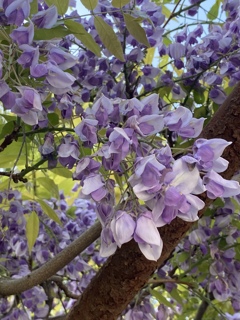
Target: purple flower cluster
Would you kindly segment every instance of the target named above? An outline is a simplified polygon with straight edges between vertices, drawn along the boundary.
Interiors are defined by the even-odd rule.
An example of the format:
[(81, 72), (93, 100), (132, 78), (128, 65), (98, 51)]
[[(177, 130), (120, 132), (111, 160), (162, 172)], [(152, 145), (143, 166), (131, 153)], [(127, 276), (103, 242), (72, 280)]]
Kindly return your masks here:
[[(21, 201), (19, 193), (13, 191), (0, 193), (1, 203), (6, 199), (10, 200), (9, 208), (1, 207), (0, 247), (6, 260), (1, 260), (4, 276), (19, 277), (26, 275), (33, 269), (44, 263), (68, 244), (93, 223), (97, 215), (102, 224), (100, 253), (103, 258), (114, 253), (117, 248), (133, 239), (147, 259), (156, 260), (160, 257), (163, 245), (158, 229), (178, 217), (186, 221), (198, 221), (198, 212), (205, 205), (198, 195), (205, 191), (210, 199), (237, 196), (240, 192), (239, 182), (225, 180), (218, 174), (226, 170), (229, 163), (220, 156), (230, 143), (221, 139), (197, 139), (187, 151), (182, 148), (175, 150), (180, 145), (171, 142), (178, 136), (178, 141), (199, 137), (205, 120), (226, 98), (226, 86), (233, 86), (240, 80), (239, 59), (240, 18), (239, 1), (225, 0), (221, 9), (227, 13), (226, 24), (211, 23), (205, 37), (203, 24), (199, 24), (194, 27), (186, 26), (173, 35), (171, 26), (163, 27), (166, 20), (162, 12), (162, 7), (149, 0), (132, 1), (119, 10), (113, 7), (111, 1), (99, 0), (93, 14), (100, 17), (114, 30), (123, 51), (124, 61), (120, 61), (103, 44), (94, 24), (94, 17), (84, 18), (75, 11), (61, 15), (55, 5), (49, 7), (44, 1), (37, 1), (38, 8), (29, 0), (0, 0), (0, 21), (2, 32), (0, 52), (0, 100), (5, 110), (11, 111), (20, 123), (23, 136), (32, 134), (39, 129), (39, 139), (30, 140), (41, 144), (38, 150), (44, 160), (48, 160), (48, 168), (54, 168), (59, 163), (70, 170), (74, 168), (73, 179), (79, 180), (80, 198), (96, 201), (96, 207), (86, 200), (76, 200), (75, 221), (69, 218), (67, 204), (62, 194), (59, 200), (51, 199), (49, 205), (54, 207), (63, 224), (62, 228), (44, 215), (38, 203)], [(234, 310), (239, 311), (238, 275), (240, 267), (235, 246), (239, 232), (229, 224), (234, 220), (232, 207), (227, 200), (225, 207), (217, 211), (214, 226), (209, 216), (203, 219), (199, 227), (190, 234), (183, 246), (187, 252), (199, 245), (201, 252), (212, 260), (209, 278), (200, 285), (220, 301), (231, 299)], [(50, 314), (49, 299), (58, 295), (59, 289), (55, 283), (47, 283), (50, 295), (45, 286), (38, 286), (21, 294), (22, 307), (17, 297), (0, 300), (2, 319), (29, 319), (32, 313), (38, 318), (47, 318)], [(81, 294), (96, 270), (88, 264), (91, 259), (97, 266), (103, 261), (93, 244), (80, 256), (58, 273), (70, 290)], [(158, 311), (154, 310), (147, 299), (146, 303), (126, 311), (125, 319), (162, 319), (167, 318), (169, 310), (160, 306)], [(28, 251), (25, 231), (26, 217), (32, 211), (36, 212), (41, 221), (39, 235), (30, 257)], [(126, 13), (138, 21), (146, 38), (145, 44), (135, 39), (125, 21)], [(101, 52), (100, 58), (84, 46), (92, 39), (99, 47)], [(69, 29), (68, 20), (84, 28), (89, 38)], [(198, 0), (190, 0), (191, 7), (187, 12), (191, 17), (196, 14), (200, 4)], [(204, 116), (197, 119), (192, 115), (198, 112), (203, 102), (207, 108)], [(66, 297), (63, 302), (64, 308), (69, 308), (73, 301)], [(151, 56), (157, 53), (160, 58), (160, 68)], [(188, 261), (182, 267), (189, 268)], [(150, 45), (150, 50), (146, 46), (146, 40)], [(73, 134), (64, 135), (68, 130)]]
[[(16, 191), (0, 192), (1, 203), (3, 204), (7, 201), (8, 205), (4, 205), (1, 209), (0, 218), (1, 226), (0, 231), (1, 271), (6, 277), (19, 278), (25, 276), (32, 270), (41, 266), (58, 253), (92, 225), (96, 219), (95, 208), (93, 204), (88, 201), (79, 199), (73, 203), (74, 213), (74, 220), (69, 217), (68, 210), (70, 209), (67, 204), (64, 195), (60, 194), (59, 200), (55, 199), (48, 201), (48, 205), (54, 207), (56, 213), (62, 222), (62, 226), (59, 225), (44, 214), (38, 203), (31, 201), (22, 201), (20, 193)], [(55, 308), (57, 302), (50, 303), (54, 297), (58, 297), (59, 293), (59, 289), (56, 283), (50, 280), (43, 285), (36, 286), (22, 293), (20, 301), (14, 295), (13, 299), (3, 298), (0, 299), (0, 307), (2, 319), (6, 320), (15, 319), (28, 319), (33, 312), (36, 319), (45, 319), (51, 315), (51, 311)], [(80, 294), (85, 288), (95, 273), (95, 271), (89, 264), (90, 259), (97, 265), (101, 264), (103, 260), (95, 249), (94, 243), (84, 251), (82, 255), (77, 257), (69, 264), (57, 273), (60, 278), (68, 289), (75, 294)], [(31, 253), (29, 254), (26, 235), (26, 218), (32, 211), (36, 212), (41, 222), (38, 236)], [(66, 296), (61, 302), (66, 306), (73, 300)]]
[[(162, 135), (161, 131), (167, 127), (185, 138), (195, 137), (201, 133), (204, 118), (195, 119), (189, 110), (183, 107), (179, 107), (174, 111), (158, 111), (158, 94), (153, 94), (139, 101), (135, 97), (129, 100), (109, 99), (103, 95), (94, 103), (92, 107), (87, 109), (85, 117), (75, 129), (75, 131), (84, 145), (95, 150), (92, 156), (84, 157), (78, 162), (74, 178), (81, 181), (81, 197), (90, 198), (98, 203), (99, 217), (103, 226), (100, 254), (105, 257), (115, 252), (116, 248), (133, 239), (137, 242), (144, 255), (149, 259), (156, 260), (160, 257), (162, 249), (162, 241), (157, 228), (170, 223), (177, 216), (186, 221), (198, 221), (198, 211), (204, 207), (204, 202), (196, 196), (206, 191), (209, 198), (226, 197), (240, 194), (240, 187), (237, 181), (226, 181), (218, 173), (226, 170), (228, 162), (221, 157), (222, 153), (229, 143), (221, 139), (197, 139), (193, 145), (192, 151), (175, 161), (168, 144), (153, 147), (148, 142), (148, 137), (152, 137), (153, 141)], [(124, 198), (117, 204), (112, 190), (119, 187), (104, 173), (110, 170), (117, 175), (123, 177), (125, 186), (122, 192), (131, 194), (132, 200), (127, 202), (126, 206), (122, 204)], [(102, 146), (97, 150), (96, 146), (98, 140), (102, 142)], [(102, 139), (100, 132), (104, 130), (107, 134)], [(68, 146), (67, 156), (71, 150)], [(106, 205), (110, 201), (112, 206)], [(103, 159), (100, 165), (99, 159)]]

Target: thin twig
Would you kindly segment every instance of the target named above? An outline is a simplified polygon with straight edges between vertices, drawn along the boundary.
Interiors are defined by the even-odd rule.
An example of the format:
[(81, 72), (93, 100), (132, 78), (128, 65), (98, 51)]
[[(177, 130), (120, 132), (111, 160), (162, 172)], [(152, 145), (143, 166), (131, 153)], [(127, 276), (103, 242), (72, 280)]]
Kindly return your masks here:
[(50, 281), (51, 281), (55, 282), (58, 287), (62, 290), (63, 290), (67, 297), (74, 299), (78, 299), (80, 295), (72, 293), (63, 282), (63, 281), (62, 277), (58, 276), (55, 276), (57, 275), (51, 277), (47, 280)]

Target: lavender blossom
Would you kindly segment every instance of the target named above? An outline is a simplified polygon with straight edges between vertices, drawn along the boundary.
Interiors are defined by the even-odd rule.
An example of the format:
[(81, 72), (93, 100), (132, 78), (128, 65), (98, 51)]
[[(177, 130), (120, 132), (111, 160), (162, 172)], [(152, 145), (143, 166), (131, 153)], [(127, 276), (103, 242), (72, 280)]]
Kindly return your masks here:
[(70, 169), (72, 169), (74, 165), (79, 158), (78, 158), (80, 154), (79, 149), (79, 145), (77, 141), (75, 140), (74, 139), (72, 135), (68, 134), (62, 140), (62, 142), (58, 148), (58, 154), (59, 158), (58, 159), (61, 164), (66, 167), (66, 166)]
[(35, 89), (28, 87), (27, 87), (21, 86), (23, 87), (18, 87), (18, 89), (23, 97), (16, 99), (16, 104), (13, 106), (12, 111), (13, 112), (20, 116), (25, 123), (32, 125), (34, 125), (38, 123), (38, 117), (37, 112), (42, 110), (41, 98), (39, 94)]
[(75, 129), (76, 134), (80, 137), (81, 141), (85, 142), (85, 143), (91, 147), (92, 146), (97, 143), (97, 133), (96, 135), (97, 130), (96, 126), (98, 123), (98, 121), (97, 120), (89, 119), (83, 119), (81, 122)]
[(28, 27), (26, 27), (22, 26), (12, 31), (12, 32), (10, 35), (10, 36), (14, 42), (15, 41), (19, 46), (24, 44), (28, 44), (30, 45), (32, 43), (34, 35), (34, 26), (32, 22), (30, 20), (30, 23)]
[(33, 14), (32, 20), (35, 25), (39, 28), (51, 29), (55, 24), (57, 22), (58, 14), (57, 9), (55, 5), (53, 5), (48, 8), (48, 9), (41, 11), (40, 11), (34, 15)]
[(163, 246), (163, 243), (159, 233), (155, 224), (152, 217), (152, 213), (149, 211), (144, 212), (146, 213), (141, 214), (138, 218), (136, 222), (136, 228), (134, 234), (134, 239), (138, 244), (139, 248), (147, 259), (156, 261), (158, 260), (161, 254)]

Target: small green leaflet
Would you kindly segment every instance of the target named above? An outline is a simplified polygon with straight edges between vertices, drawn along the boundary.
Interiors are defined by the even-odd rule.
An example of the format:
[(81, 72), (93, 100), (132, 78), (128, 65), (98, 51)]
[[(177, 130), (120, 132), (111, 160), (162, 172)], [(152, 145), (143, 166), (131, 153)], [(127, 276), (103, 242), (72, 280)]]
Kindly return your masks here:
[(121, 8), (130, 2), (130, 0), (112, 0), (112, 6), (116, 8)]
[(31, 253), (33, 247), (38, 236), (39, 230), (39, 220), (38, 216), (35, 211), (33, 211), (27, 216), (26, 214), (26, 233), (27, 241), (28, 245), (29, 253)]
[(207, 17), (209, 20), (213, 20), (217, 18), (218, 16), (220, 5), (221, 0), (216, 0), (216, 1), (209, 11), (207, 15)]
[(128, 14), (124, 14), (124, 20), (126, 24), (126, 26), (130, 34), (139, 42), (143, 44), (148, 47), (150, 47), (150, 45), (147, 39), (146, 34), (144, 30), (139, 24), (138, 19), (135, 18)]
[(85, 46), (96, 55), (100, 57), (101, 55), (101, 50), (99, 46), (94, 40), (92, 37), (85, 29), (82, 25), (75, 21), (70, 20), (66, 20), (65, 23), (65, 25), (72, 34), (83, 43), (84, 47)]
[(121, 44), (113, 30), (113, 28), (104, 21), (101, 17), (95, 16), (94, 21), (95, 27), (98, 33), (100, 38), (102, 41), (104, 45), (115, 57), (121, 61), (125, 61), (124, 59), (123, 52)]
[(36, 200), (40, 205), (42, 207), (43, 211), (46, 215), (57, 223), (61, 225), (62, 225), (62, 224), (58, 216), (54, 210), (46, 203), (42, 200), (38, 198)]
[(54, 197), (58, 199), (59, 197), (59, 192), (58, 187), (54, 182), (53, 180), (47, 177), (39, 177), (37, 180), (38, 183), (45, 189)]
[(33, 0), (30, 4), (30, 14), (36, 14), (38, 11), (38, 0)]
[(58, 8), (57, 9), (59, 15), (63, 15), (67, 12), (69, 4), (69, 0), (45, 0), (45, 1), (48, 6), (54, 5)]
[(155, 290), (150, 289), (150, 294), (156, 298), (159, 302), (172, 309), (173, 308), (173, 304), (164, 297), (162, 293)]
[(9, 121), (11, 122), (6, 122), (8, 123), (4, 124), (2, 130), (0, 134), (0, 139), (6, 138), (5, 137), (13, 132), (15, 125), (15, 121)]
[(59, 116), (55, 113), (48, 113), (47, 115), (49, 122), (52, 126), (58, 125), (59, 123)]
[(72, 172), (66, 168), (64, 167), (59, 167), (57, 168), (51, 169), (51, 173), (52, 172), (57, 175), (63, 177), (68, 178), (72, 178)]
[(34, 33), (34, 40), (50, 40), (55, 38), (60, 39), (58, 38), (62, 38), (70, 34), (68, 30), (63, 26), (59, 26), (49, 29), (39, 29), (35, 28)]
[(96, 5), (97, 7), (98, 1), (99, 0), (80, 0), (83, 5), (89, 10), (91, 10), (95, 9)]

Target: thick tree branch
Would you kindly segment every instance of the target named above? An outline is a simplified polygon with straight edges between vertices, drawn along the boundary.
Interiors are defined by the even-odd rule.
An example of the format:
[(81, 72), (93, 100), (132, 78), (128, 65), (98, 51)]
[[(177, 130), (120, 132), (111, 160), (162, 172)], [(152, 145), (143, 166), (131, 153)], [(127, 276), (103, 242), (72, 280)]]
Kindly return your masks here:
[(55, 274), (70, 262), (83, 251), (100, 236), (101, 228), (100, 222), (96, 222), (94, 225), (66, 248), (64, 249), (57, 255), (39, 268), (35, 270), (31, 273), (23, 278), (10, 280), (0, 280), (0, 296), (7, 296), (20, 293), (42, 283)]
[[(86, 289), (67, 317), (70, 320), (91, 320), (95, 319), (108, 320), (113, 320), (117, 318), (142, 287), (143, 287), (157, 267), (162, 267), (177, 245), (194, 223), (189, 223), (177, 218), (171, 223), (159, 229), (164, 244), (162, 254), (160, 258), (157, 262), (147, 260), (140, 251), (136, 243), (132, 241), (122, 246), (114, 255), (110, 257)], [(222, 175), (229, 180), (240, 167), (240, 85), (239, 83), (202, 132), (202, 138), (222, 138), (232, 142), (223, 155), (229, 162), (229, 167)], [(206, 194), (202, 194), (202, 198), (206, 205), (205, 209), (211, 204), (211, 200), (207, 199)], [(204, 210), (199, 213), (200, 218), (203, 214)]]

